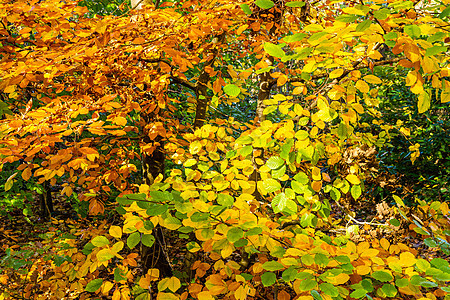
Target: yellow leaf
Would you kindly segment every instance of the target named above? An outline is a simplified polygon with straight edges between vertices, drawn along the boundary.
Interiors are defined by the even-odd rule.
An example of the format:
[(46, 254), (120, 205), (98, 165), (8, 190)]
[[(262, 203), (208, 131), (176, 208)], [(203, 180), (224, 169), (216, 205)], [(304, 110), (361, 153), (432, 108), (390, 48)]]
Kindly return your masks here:
[(424, 73), (429, 74), (433, 73), (439, 70), (439, 66), (435, 57), (429, 57), (425, 56), (423, 59), (422, 68), (424, 72)]
[(101, 292), (106, 295), (110, 291), (113, 286), (113, 283), (109, 282), (110, 281), (106, 281), (102, 284), (101, 288)]
[(202, 147), (201, 143), (199, 142), (201, 141), (194, 141), (190, 144), (189, 148), (189, 152), (193, 155), (194, 155), (200, 152)]
[(119, 116), (115, 118), (114, 117), (113, 123), (120, 126), (124, 126), (128, 123), (127, 122), (126, 118)]
[(120, 239), (122, 236), (122, 231), (121, 227), (117, 226), (111, 226), (109, 230), (109, 234), (115, 238)]
[[(159, 292), (157, 295), (157, 300), (176, 300), (181, 299), (178, 296), (171, 293), (167, 293)], [(211, 299), (213, 299), (212, 297)]]
[(248, 290), (248, 288), (244, 288), (241, 284), (238, 289), (234, 292), (234, 295), (237, 300), (243, 300), (247, 298), (247, 294), (246, 290)]
[(354, 103), (351, 105), (353, 106), (351, 107), (355, 109), (357, 113), (362, 114), (364, 113), (364, 109), (362, 105), (358, 103)]
[(415, 71), (409, 71), (408, 75), (407, 73), (406, 82), (406, 86), (413, 86), (417, 81), (417, 72)]
[(331, 73), (330, 71), (329, 78), (332, 79), (337, 78), (343, 74), (344, 72), (344, 70), (342, 69), (337, 69), (333, 70)]
[(116, 253), (117, 253), (122, 250), (124, 246), (124, 242), (123, 241), (119, 241), (117, 242), (112, 246), (111, 251), (115, 252)]
[(413, 266), (416, 262), (417, 260), (414, 255), (410, 252), (403, 252), (400, 254), (400, 258), (399, 263), (402, 267), (408, 267)]
[(353, 174), (350, 174), (346, 176), (346, 179), (351, 183), (355, 185), (356, 185), (360, 184), (360, 180), (357, 176)]
[(230, 244), (228, 244), (228, 245), (223, 248), (222, 247), (221, 254), (222, 258), (226, 258), (230, 256), (233, 252), (234, 251), (234, 247)]
[(408, 128), (402, 127), (401, 129), (400, 127), (400, 132), (402, 133), (406, 136), (410, 136), (410, 129)]
[(197, 299), (202, 300), (214, 300), (214, 299), (210, 292), (208, 291), (204, 291), (200, 292), (197, 296)]
[(361, 253), (361, 257), (374, 257), (378, 255), (379, 254), (379, 250), (371, 248), (369, 249), (367, 249)]
[(444, 80), (443, 83), (444, 88), (441, 93), (441, 103), (446, 103), (450, 101), (450, 86), (449, 82)]
[(366, 275), (370, 273), (371, 272), (371, 268), (369, 266), (365, 265), (360, 265), (356, 267), (357, 274), (360, 275)]
[(362, 80), (358, 80), (355, 85), (356, 88), (363, 93), (368, 93), (370, 89), (369, 85), (364, 81)]
[(389, 248), (390, 244), (388, 240), (384, 238), (383, 237), (380, 241), (380, 245), (381, 245), (383, 249), (387, 251)]
[(419, 94), (418, 99), (418, 112), (421, 113), (426, 112), (430, 107), (430, 96), (428, 92), (426, 91), (422, 92), (424, 93)]
[(381, 79), (374, 75), (367, 75), (362, 78), (369, 83), (376, 84), (380, 84), (382, 83)]
[(181, 287), (181, 283), (180, 280), (176, 277), (172, 277), (170, 278), (165, 278), (161, 280), (158, 284), (158, 289), (159, 291), (163, 291), (167, 289), (172, 290), (170, 291), (175, 292)]
[(332, 277), (333, 283), (335, 285), (340, 285), (346, 283), (350, 278), (348, 274), (342, 273), (336, 276)]
[(17, 174), (17, 172), (15, 173), (8, 178), (5, 184), (5, 188), (4, 186), (5, 191), (7, 191), (11, 189), (14, 183), (14, 178)]

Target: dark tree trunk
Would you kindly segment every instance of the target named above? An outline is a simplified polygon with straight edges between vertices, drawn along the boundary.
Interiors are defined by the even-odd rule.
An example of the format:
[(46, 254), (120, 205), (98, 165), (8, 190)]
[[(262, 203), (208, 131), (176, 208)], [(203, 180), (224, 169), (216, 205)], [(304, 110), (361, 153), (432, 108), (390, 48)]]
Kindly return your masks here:
[[(173, 274), (171, 265), (167, 253), (163, 230), (160, 226), (156, 226), (153, 230), (153, 234), (155, 238), (155, 242), (151, 248), (142, 244), (141, 245), (141, 257), (143, 264), (145, 274), (150, 268), (158, 268), (162, 277), (171, 277)], [(142, 166), (144, 182), (149, 186), (154, 183), (155, 178), (160, 174), (164, 174), (164, 163), (165, 159), (164, 146), (161, 136), (157, 136), (153, 141), (149, 138), (147, 132), (144, 132), (145, 136), (143, 140), (145, 144), (157, 144), (156, 149), (149, 155), (142, 153)], [(152, 114), (148, 115), (143, 115), (143, 119), (145, 120), (145, 124), (151, 123), (153, 118)]]
[(51, 192), (51, 189), (49, 181), (45, 181), (42, 185), (42, 193), (40, 196), (41, 216), (42, 219), (46, 221), (50, 219), (51, 215), (53, 212), (53, 204)]

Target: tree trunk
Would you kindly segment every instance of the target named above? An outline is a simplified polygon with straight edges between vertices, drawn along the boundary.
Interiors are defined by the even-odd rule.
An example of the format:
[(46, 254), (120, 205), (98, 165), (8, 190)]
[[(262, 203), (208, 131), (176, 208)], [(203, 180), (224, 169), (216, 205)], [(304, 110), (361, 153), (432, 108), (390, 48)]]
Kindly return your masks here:
[(196, 93), (196, 99), (197, 103), (194, 124), (194, 129), (201, 127), (204, 123), (206, 119), (206, 114), (210, 99), (207, 94), (207, 84), (211, 79), (210, 75), (207, 71), (208, 67), (213, 66), (216, 59), (219, 53), (218, 47), (224, 42), (226, 36), (225, 32), (215, 37), (217, 46), (212, 52), (212, 58), (204, 65), (198, 80), (195, 91)]
[[(167, 253), (163, 230), (160, 226), (156, 226), (153, 230), (153, 234), (155, 238), (155, 242), (151, 248), (142, 244), (141, 245), (141, 257), (143, 264), (144, 273), (146, 273), (150, 268), (158, 268), (162, 277), (171, 277), (173, 274), (171, 265)], [(157, 136), (153, 141), (148, 137), (148, 133), (144, 131), (145, 136), (143, 142), (146, 144), (157, 144), (156, 149), (149, 155), (142, 153), (142, 166), (144, 182), (149, 186), (153, 184), (156, 177), (160, 174), (164, 174), (164, 160), (165, 162), (164, 145), (161, 136)], [(145, 122), (144, 129), (146, 124), (150, 124), (153, 120), (153, 114), (147, 115), (143, 113), (142, 117)]]
[(42, 185), (42, 194), (40, 194), (41, 217), (44, 221), (48, 221), (50, 218), (54, 210), (53, 209), (53, 204), (51, 192), (51, 189), (49, 181), (45, 181)]

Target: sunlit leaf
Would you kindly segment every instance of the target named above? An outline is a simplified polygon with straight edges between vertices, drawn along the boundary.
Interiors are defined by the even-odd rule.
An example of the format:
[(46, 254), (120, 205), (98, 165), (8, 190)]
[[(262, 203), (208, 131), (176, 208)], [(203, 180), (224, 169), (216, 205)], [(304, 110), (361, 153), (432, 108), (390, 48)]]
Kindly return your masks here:
[(284, 51), (282, 49), (280, 45), (276, 45), (272, 43), (268, 42), (267, 41), (264, 45), (264, 49), (269, 55), (280, 58), (284, 57), (286, 55)]
[(94, 292), (98, 290), (101, 286), (103, 283), (103, 279), (93, 279), (95, 280), (91, 280), (87, 285), (86, 284), (85, 291), (90, 292)]
[(256, 0), (255, 3), (257, 6), (263, 9), (267, 9), (271, 8), (275, 5), (273, 1), (269, 0)]
[(241, 91), (239, 87), (233, 84), (227, 84), (223, 89), (225, 93), (231, 97), (237, 97), (240, 93)]

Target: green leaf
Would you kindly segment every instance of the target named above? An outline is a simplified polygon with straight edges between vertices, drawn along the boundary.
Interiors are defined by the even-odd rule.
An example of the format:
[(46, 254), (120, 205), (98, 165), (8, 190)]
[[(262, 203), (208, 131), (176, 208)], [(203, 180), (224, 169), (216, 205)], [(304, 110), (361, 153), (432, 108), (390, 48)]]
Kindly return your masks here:
[(63, 255), (56, 255), (53, 257), (53, 261), (57, 267), (60, 267), (64, 262), (69, 261), (67, 262), (72, 262), (72, 261), (71, 257)]
[(296, 174), (293, 179), (297, 181), (302, 184), (308, 184), (309, 180), (308, 176), (303, 172), (300, 172)]
[(359, 16), (357, 15), (343, 14), (345, 15), (342, 15), (336, 18), (336, 20), (341, 22), (350, 23), (354, 22)]
[(118, 267), (116, 267), (114, 271), (114, 281), (118, 282), (122, 281), (126, 281), (127, 279), (126, 275), (124, 271)]
[(392, 7), (397, 11), (404, 9), (409, 9), (413, 7), (414, 5), (415, 4), (411, 1), (396, 1), (394, 2), (389, 4), (388, 7)]
[(269, 72), (271, 70), (276, 68), (272, 66), (268, 66), (268, 67), (256, 70), (255, 73), (259, 75), (260, 74), (267, 72)]
[(276, 45), (272, 43), (268, 42), (267, 41), (264, 45), (264, 48), (265, 52), (272, 56), (279, 58), (281, 58), (285, 56), (286, 55), (284, 51), (282, 49), (280, 45)]
[(281, 157), (277, 156), (273, 156), (269, 158), (266, 163), (267, 167), (268, 167), (273, 170), (273, 169), (277, 169), (282, 166), (285, 162)]
[(252, 145), (248, 145), (246, 146), (245, 146), (239, 150), (239, 155), (243, 155), (241, 156), (245, 157), (251, 154), (253, 150), (253, 146)]
[(404, 32), (410, 36), (412, 37), (416, 37), (416, 38), (420, 37), (421, 33), (420, 27), (416, 25), (408, 25), (404, 27)]
[(257, 6), (263, 9), (269, 9), (273, 7), (274, 6), (274, 2), (270, 0), (256, 0), (255, 3)]
[(395, 280), (395, 284), (399, 287), (404, 287), (408, 286), (409, 282), (409, 280), (405, 278), (400, 278)]
[(263, 269), (270, 271), (276, 271), (281, 270), (285, 268), (282, 264), (276, 261), (267, 261), (262, 265)]
[(423, 272), (428, 271), (426, 270), (430, 268), (430, 266), (431, 266), (429, 262), (423, 259), (418, 259), (415, 264), (418, 269)]
[(373, 292), (374, 290), (373, 284), (371, 280), (369, 279), (365, 279), (361, 281), (361, 286), (369, 293)]
[(228, 207), (233, 205), (234, 201), (234, 198), (230, 195), (220, 193), (217, 197), (217, 203), (223, 206), (224, 206)]
[(330, 192), (330, 194), (331, 198), (335, 201), (337, 201), (341, 198), (341, 194), (339, 190), (333, 187)]
[(101, 286), (103, 282), (103, 279), (98, 278), (100, 279), (95, 279), (91, 281), (86, 285), (85, 290), (85, 291), (90, 292), (94, 292), (98, 290)]
[(244, 235), (244, 233), (242, 229), (238, 227), (235, 227), (228, 230), (227, 234), (227, 238), (229, 242), (233, 243), (237, 241), (243, 237)]
[(290, 266), (289, 268), (283, 271), (282, 276), (283, 280), (287, 282), (289, 282), (295, 280), (298, 273), (297, 272), (296, 268), (294, 266)]
[(273, 285), (276, 281), (276, 275), (273, 273), (271, 272), (267, 272), (261, 275), (261, 280), (263, 284), (265, 287)]
[(370, 20), (366, 20), (357, 25), (356, 30), (358, 32), (362, 32), (369, 28), (372, 23), (372, 21)]
[(436, 241), (431, 238), (426, 238), (424, 241), (424, 242), (427, 246), (432, 248), (437, 247), (437, 245)]
[(254, 227), (250, 229), (246, 232), (245, 233), (246, 238), (247, 236), (251, 236), (258, 235), (262, 233), (262, 228), (258, 227)]
[(443, 32), (438, 32), (427, 38), (427, 42), (432, 43), (438, 41), (443, 41), (447, 36), (447, 34)]
[(449, 267), (449, 263), (448, 261), (441, 258), (434, 258), (430, 261), (431, 265), (435, 266), (435, 267), (440, 269), (444, 269)]
[(361, 191), (361, 186), (359, 185), (353, 185), (351, 189), (351, 194), (352, 196), (355, 200), (359, 198), (360, 197), (362, 192)]
[(315, 300), (323, 300), (322, 296), (320, 295), (318, 291), (314, 290), (313, 291), (312, 289), (311, 294), (314, 299)]
[(338, 127), (337, 131), (338, 135), (338, 137), (342, 140), (346, 139), (348, 137), (348, 133), (347, 126), (344, 122), (341, 122)]
[(323, 293), (332, 297), (337, 297), (339, 294), (338, 289), (333, 285), (329, 283), (323, 283), (319, 285), (319, 288)]
[(314, 263), (314, 259), (310, 254), (306, 254), (301, 257), (302, 263), (308, 266), (312, 265)]
[(241, 4), (240, 6), (242, 10), (243, 10), (245, 14), (250, 15), (252, 14), (252, 12), (248, 4)]
[(283, 38), (284, 41), (289, 43), (292, 42), (300, 41), (307, 36), (303, 33), (295, 33), (297, 34), (290, 35)]
[(299, 290), (302, 291), (309, 291), (315, 288), (316, 288), (317, 284), (316, 280), (312, 279), (306, 279), (302, 281), (301, 282), (299, 286)]
[(327, 266), (329, 262), (329, 258), (325, 255), (321, 253), (317, 253), (314, 258), (314, 261), (317, 265), (321, 267), (325, 267)]
[(101, 247), (109, 244), (109, 240), (106, 237), (102, 236), (98, 236), (94, 238), (93, 238), (91, 242), (94, 246), (99, 247)]
[(439, 18), (444, 19), (442, 18), (446, 17), (450, 15), (450, 6), (448, 6), (439, 14)]
[(151, 234), (143, 234), (141, 240), (142, 240), (142, 244), (148, 247), (150, 247), (154, 244), (155, 240), (155, 237)]
[(149, 207), (146, 211), (147, 215), (152, 216), (158, 216), (164, 214), (168, 209), (168, 205), (166, 204), (163, 205), (159, 204), (153, 204), (149, 206)]
[(447, 47), (443, 46), (432, 46), (434, 47), (427, 48), (426, 51), (425, 55), (428, 56), (430, 56), (435, 55), (440, 53), (445, 52), (447, 51)]
[(364, 297), (367, 293), (368, 292), (364, 289), (360, 289), (362, 288), (358, 289), (357, 289), (350, 294), (350, 297), (358, 299)]
[(300, 223), (302, 227), (315, 227), (317, 224), (318, 220), (316, 216), (314, 214), (310, 213), (305, 213), (301, 218), (301, 219)]
[(278, 213), (283, 211), (286, 207), (288, 198), (286, 197), (285, 193), (278, 193), (272, 200), (272, 202), (271, 202), (274, 213)]
[(186, 245), (187, 250), (191, 252), (196, 252), (201, 249), (200, 245), (197, 243), (193, 241), (189, 242)]
[(393, 280), (393, 278), (391, 274), (384, 271), (376, 271), (371, 274), (372, 278), (373, 278), (382, 282), (387, 282)]
[(237, 97), (239, 95), (241, 91), (239, 87), (233, 84), (227, 84), (223, 89), (225, 93), (229, 96), (233, 98)]
[(384, 20), (389, 17), (391, 13), (389, 9), (385, 8), (378, 10), (373, 12), (375, 18), (380, 20)]
[(270, 178), (266, 179), (262, 182), (262, 184), (263, 188), (269, 193), (277, 191), (281, 189), (281, 185), (280, 184), (277, 180)]
[(308, 42), (312, 42), (318, 40), (328, 34), (327, 32), (317, 32), (310, 36), (310, 39), (309, 37)]
[(394, 285), (390, 284), (384, 284), (381, 289), (387, 297), (395, 297), (397, 293), (397, 290)]
[(139, 232), (133, 232), (127, 239), (127, 246), (131, 249), (132, 249), (139, 243), (141, 239), (140, 234)]
[(400, 226), (400, 221), (398, 219), (392, 218), (394, 219), (390, 219), (389, 222), (390, 224), (397, 227), (398, 226)]
[(293, 2), (289, 2), (285, 4), (286, 6), (291, 7), (302, 7), (306, 4), (305, 3), (304, 1), (291, 1)]

